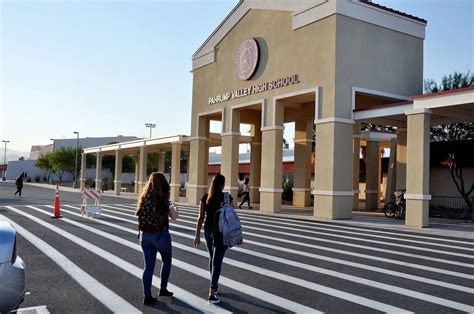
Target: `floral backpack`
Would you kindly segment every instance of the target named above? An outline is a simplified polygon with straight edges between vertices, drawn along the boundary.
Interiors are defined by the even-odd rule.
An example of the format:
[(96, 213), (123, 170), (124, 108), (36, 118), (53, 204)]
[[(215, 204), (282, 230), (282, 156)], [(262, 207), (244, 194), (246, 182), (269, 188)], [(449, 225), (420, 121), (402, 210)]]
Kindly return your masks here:
[(153, 192), (148, 192), (139, 209), (136, 213), (138, 221), (138, 230), (145, 232), (152, 232), (161, 230), (165, 226), (166, 222), (167, 215), (167, 211), (158, 209), (158, 201)]

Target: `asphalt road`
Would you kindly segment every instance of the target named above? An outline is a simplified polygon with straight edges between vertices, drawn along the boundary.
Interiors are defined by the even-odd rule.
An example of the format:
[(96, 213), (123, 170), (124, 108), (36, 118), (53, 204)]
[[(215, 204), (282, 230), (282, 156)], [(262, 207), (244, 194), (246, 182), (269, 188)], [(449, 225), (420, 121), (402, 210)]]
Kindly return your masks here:
[[(473, 282), (474, 243), (472, 239), (441, 236), (336, 223), (263, 216), (250, 212), (240, 211), (245, 240), (244, 245), (227, 250), (218, 292), (222, 302), (216, 306), (207, 304), (206, 298), (209, 280), (207, 251), (202, 243), (200, 250), (191, 247), (197, 215), (197, 208), (181, 206), (179, 221), (170, 225), (173, 242), (173, 265), (169, 288), (176, 296), (170, 299), (160, 298), (160, 302), (152, 307), (142, 305), (141, 273), (144, 261), (138, 243), (134, 214), (134, 201), (111, 197), (103, 197), (101, 202), (105, 210), (100, 218), (81, 218), (78, 208), (82, 200), (79, 193), (61, 192), (61, 219), (50, 219), (54, 202), (54, 190), (25, 185), (22, 199), (12, 197), (15, 189), (12, 183), (1, 182), (0, 187), (0, 217), (14, 222), (18, 232), (18, 253), (24, 259), (27, 269), (27, 296), (21, 308), (45, 305), (51, 313), (156, 311), (177, 312), (240, 312), (261, 313), (306, 312), (361, 313), (384, 312), (450, 313), (474, 311)], [(160, 263), (158, 259), (154, 282), (154, 293), (158, 292)]]

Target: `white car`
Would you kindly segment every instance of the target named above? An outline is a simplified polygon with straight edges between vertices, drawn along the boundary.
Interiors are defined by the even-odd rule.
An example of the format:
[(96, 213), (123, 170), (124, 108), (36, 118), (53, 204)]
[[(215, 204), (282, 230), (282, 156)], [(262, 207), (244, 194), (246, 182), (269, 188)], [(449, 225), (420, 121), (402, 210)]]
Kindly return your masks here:
[(17, 308), (24, 299), (25, 291), (25, 266), (23, 261), (17, 254), (17, 250), (16, 231), (10, 223), (0, 220), (0, 313), (8, 312)]

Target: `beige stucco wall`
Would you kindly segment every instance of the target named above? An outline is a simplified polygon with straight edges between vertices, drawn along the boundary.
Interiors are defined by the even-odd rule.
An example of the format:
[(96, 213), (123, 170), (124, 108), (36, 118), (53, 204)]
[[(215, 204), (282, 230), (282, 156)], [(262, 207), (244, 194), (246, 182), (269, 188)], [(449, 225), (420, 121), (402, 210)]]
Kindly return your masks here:
[[(246, 103), (264, 98), (271, 99), (275, 96), (318, 86), (324, 86), (324, 98), (331, 102), (333, 93), (335, 49), (335, 15), (296, 30), (292, 30), (292, 12), (283, 11), (257, 10), (251, 9), (242, 19), (227, 35), (217, 47), (216, 62), (197, 69), (193, 71), (193, 99), (192, 122), (192, 135), (196, 135), (197, 114), (237, 104)], [(233, 67), (236, 50), (242, 41), (252, 37), (257, 38), (261, 52), (261, 59), (255, 75), (249, 81), (240, 81), (234, 72)], [(209, 97), (251, 86), (255, 84), (277, 79), (292, 74), (299, 74), (301, 83), (251, 95), (214, 105), (207, 104)], [(268, 116), (272, 117), (270, 100), (268, 107)], [(271, 125), (273, 121), (267, 119), (267, 124)], [(226, 123), (226, 132), (230, 126), (230, 123)], [(231, 115), (226, 115), (229, 120)]]
[[(363, 88), (399, 95), (410, 96), (422, 93), (423, 73), (423, 43), (422, 39), (341, 15), (336, 15), (336, 22), (336, 99), (337, 107), (336, 116), (344, 118), (351, 118), (351, 108), (352, 86)], [(323, 113), (324, 116), (331, 116), (330, 107), (328, 112)]]

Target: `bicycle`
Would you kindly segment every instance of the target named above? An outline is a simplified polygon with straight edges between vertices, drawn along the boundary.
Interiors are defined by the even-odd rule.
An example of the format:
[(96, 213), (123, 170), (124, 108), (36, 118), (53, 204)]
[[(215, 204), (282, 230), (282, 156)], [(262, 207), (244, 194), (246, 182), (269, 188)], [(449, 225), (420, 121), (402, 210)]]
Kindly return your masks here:
[(406, 214), (406, 205), (405, 194), (406, 190), (400, 190), (398, 194), (398, 196), (395, 192), (393, 196), (392, 194), (392, 201), (388, 203), (384, 206), (384, 213), (387, 218), (404, 219)]

